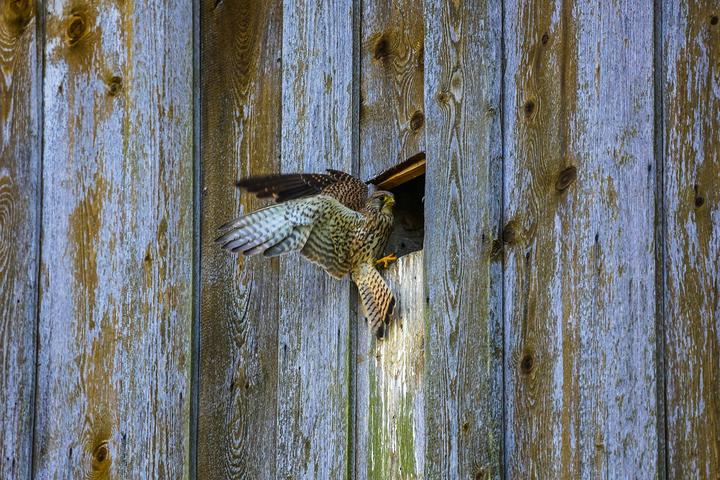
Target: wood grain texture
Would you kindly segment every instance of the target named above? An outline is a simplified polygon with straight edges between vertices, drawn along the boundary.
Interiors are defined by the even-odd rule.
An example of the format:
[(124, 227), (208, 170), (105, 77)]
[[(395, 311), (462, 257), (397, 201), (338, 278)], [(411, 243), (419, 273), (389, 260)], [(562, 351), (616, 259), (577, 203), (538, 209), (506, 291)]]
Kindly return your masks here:
[(506, 3), (505, 152), (505, 251), (506, 419), (506, 478), (629, 478), (658, 476), (657, 442), (654, 225), (655, 167), (653, 156), (653, 24), (647, 19), (653, 2), (542, 1)]
[(356, 454), (355, 479), (424, 479), (425, 443), (423, 382), (425, 357), (424, 346), (425, 327), (424, 314), (424, 260), (422, 251), (416, 251), (400, 258), (383, 275), (398, 301), (383, 340), (377, 340), (373, 334), (362, 334), (362, 330), (369, 331), (368, 324), (359, 317), (358, 326), (360, 330), (357, 355), (353, 360), (357, 361)]
[(374, 177), (424, 150), (423, 54), (424, 50), (423, 15), (423, 3), (411, 0), (375, 0), (362, 2), (361, 25), (362, 34), (360, 84), (360, 123), (361, 175), (364, 180)]
[[(278, 350), (277, 478), (343, 478), (349, 474), (349, 364), (350, 292), (348, 280), (336, 281), (297, 254), (280, 260)], [(352, 109), (353, 1), (302, 0), (297, 2), (286, 1), (283, 8), (282, 91), (282, 172), (321, 171), (327, 168), (352, 171)]]
[(202, 275), (198, 460), (198, 478), (236, 478), (275, 479), (276, 396), (277, 392), (278, 264), (265, 258), (246, 259), (221, 250), (214, 242), (218, 226), (241, 213), (256, 209), (264, 203), (238, 191), (233, 184), (238, 177), (279, 172), (280, 139), (282, 6), (280, 2), (217, 2), (210, 0), (202, 3), (202, 107)]
[(41, 279), (38, 387), (34, 466), (37, 478), (188, 478), (193, 243), (192, 76), (192, 5), (190, 1), (136, 2), (103, 1), (93, 4), (56, 0), (47, 2), (44, 95), (43, 239)]
[[(402, 258), (384, 275), (396, 298), (394, 324), (405, 324), (402, 329), (391, 326), (384, 340), (377, 341), (359, 307), (355, 324), (356, 350), (350, 360), (354, 362), (355, 408), (354, 449), (355, 478), (422, 478), (424, 459), (422, 395), (422, 369), (424, 326), (423, 258), (421, 251)], [(423, 51), (424, 47), (423, 2), (398, 0), (393, 2), (377, 1), (362, 1), (360, 60), (360, 153), (358, 175), (367, 180), (401, 163), (424, 149)]]
[(501, 474), (502, 418), (502, 386), (501, 261), (493, 253), (494, 240), (498, 237), (501, 209), (501, 124), (500, 119), (501, 83), (501, 6), (499, 1), (491, 0), (470, 3), (438, 2), (427, 0), (425, 4), (425, 91), (427, 159), (425, 207), (426, 357), (425, 390), (426, 446), (425, 470), (427, 478), (499, 478)]
[(720, 26), (720, 3), (710, 0), (683, 2), (662, 1), (662, 26), (664, 75), (662, 81), (663, 100), (665, 245), (664, 260), (666, 285), (665, 296), (667, 451), (668, 478), (717, 479), (720, 471), (720, 315)]
[(39, 263), (37, 256), (39, 236), (37, 231), (39, 148), (37, 95), (39, 90), (36, 28), (34, 1), (0, 3), (0, 111), (0, 479), (29, 478), (31, 469), (35, 348), (37, 270)]

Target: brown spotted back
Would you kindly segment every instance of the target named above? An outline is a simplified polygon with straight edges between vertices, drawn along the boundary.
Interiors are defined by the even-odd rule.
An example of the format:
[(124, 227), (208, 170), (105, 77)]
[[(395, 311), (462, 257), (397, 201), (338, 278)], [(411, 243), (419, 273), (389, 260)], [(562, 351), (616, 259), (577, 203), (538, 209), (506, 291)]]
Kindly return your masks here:
[(360, 212), (365, 206), (368, 195), (368, 187), (359, 179), (347, 173), (336, 170), (328, 169), (326, 173), (303, 173), (281, 174), (251, 177), (239, 180), (235, 185), (255, 194), (259, 198), (273, 198), (276, 203), (281, 203), (290, 200), (318, 194), (325, 194), (335, 198), (347, 207)]

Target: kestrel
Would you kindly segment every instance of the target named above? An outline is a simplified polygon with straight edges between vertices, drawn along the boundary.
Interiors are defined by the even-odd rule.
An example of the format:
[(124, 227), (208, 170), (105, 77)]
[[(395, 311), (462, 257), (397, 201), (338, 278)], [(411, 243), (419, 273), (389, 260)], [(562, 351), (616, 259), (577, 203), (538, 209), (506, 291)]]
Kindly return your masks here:
[(397, 259), (392, 255), (376, 260), (383, 253), (392, 229), (394, 197), (392, 193), (378, 190), (368, 197), (368, 188), (362, 181), (342, 171), (328, 170), (323, 174), (294, 173), (252, 177), (238, 181), (237, 186), (255, 194), (259, 198), (273, 198), (276, 203), (235, 219), (220, 227), (220, 236), (215, 240), (225, 249), (249, 256), (262, 253), (269, 258), (293, 251), (297, 251), (338, 280), (349, 273), (359, 292), (364, 313), (376, 334), (381, 337), (395, 303), (394, 296), (375, 266)]

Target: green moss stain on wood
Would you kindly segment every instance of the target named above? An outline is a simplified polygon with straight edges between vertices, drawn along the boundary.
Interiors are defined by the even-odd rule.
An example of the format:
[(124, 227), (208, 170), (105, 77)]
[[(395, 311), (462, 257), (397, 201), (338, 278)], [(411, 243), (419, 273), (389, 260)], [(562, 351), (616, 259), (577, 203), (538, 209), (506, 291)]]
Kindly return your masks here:
[[(397, 303), (384, 339), (380, 340), (373, 339), (368, 343), (359, 344), (359, 360), (358, 371), (367, 379), (367, 383), (359, 382), (358, 394), (357, 435), (364, 437), (357, 442), (356, 474), (361, 478), (383, 479), (388, 478), (417, 479), (424, 478), (424, 412), (423, 407), (424, 345), (423, 251), (417, 251), (402, 257), (383, 274), (396, 297)], [(359, 328), (368, 328), (366, 322), (359, 321)]]
[(720, 241), (720, 112), (720, 5), (711, 1), (676, 2), (664, 1), (662, 20), (663, 63), (662, 94), (664, 118), (663, 136), (665, 236), (664, 240), (665, 310), (664, 314), (668, 479), (683, 476), (707, 479), (714, 478), (720, 470), (720, 371), (718, 358), (720, 350)]
[[(422, 252), (414, 252), (383, 273), (398, 301), (386, 339), (377, 342), (358, 306), (356, 323), (357, 343), (355, 378), (355, 475), (359, 478), (423, 478), (422, 390), (420, 386), (422, 375), (410, 362), (412, 358), (423, 353), (416, 340), (422, 341)], [(357, 175), (367, 180), (425, 150), (423, 78), (424, 24), (422, 2), (404, 1), (397, 2), (369, 1), (362, 4), (359, 52), (360, 60), (360, 96), (359, 115), (360, 155)]]

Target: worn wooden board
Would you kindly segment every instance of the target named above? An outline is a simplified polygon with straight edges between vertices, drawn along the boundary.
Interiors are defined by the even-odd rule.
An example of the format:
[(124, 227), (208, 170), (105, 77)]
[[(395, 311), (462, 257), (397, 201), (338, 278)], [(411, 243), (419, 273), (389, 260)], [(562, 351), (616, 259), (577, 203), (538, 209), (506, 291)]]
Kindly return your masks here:
[[(418, 252), (403, 258), (384, 275), (397, 298), (395, 322), (405, 324), (402, 329), (391, 327), (385, 340), (377, 341), (358, 305), (357, 310), (355, 348), (351, 360), (354, 365), (355, 406), (354, 457), (356, 478), (422, 478), (424, 455), (422, 397), (422, 368), (424, 320), (422, 253)], [(401, 0), (392, 2), (376, 1), (362, 1), (360, 59), (359, 83), (360, 97), (359, 120), (359, 162), (357, 174), (365, 180), (373, 178), (424, 150), (423, 48), (423, 4), (419, 2)]]
[[(318, 267), (296, 255), (281, 260), (279, 281), (277, 465), (277, 478), (343, 478), (349, 474), (350, 463), (349, 446), (349, 362), (350, 292), (348, 280), (334, 281)], [(329, 168), (351, 171), (353, 132), (352, 108), (353, 2), (349, 0), (317, 2), (303, 0), (296, 2), (285, 2), (283, 12), (282, 84), (282, 168), (283, 172), (320, 171)]]
[(656, 163), (653, 158), (653, 23), (647, 19), (653, 2), (538, 1), (506, 3), (505, 150), (505, 319), (506, 359), (505, 363), (507, 478), (625, 478), (658, 476), (656, 381), (654, 209)]
[(40, 164), (39, 132), (38, 128), (39, 114), (39, 65), (37, 55), (37, 21), (33, 2), (5, 2), (0, 7), (0, 68), (2, 75), (0, 82), (0, 478), (30, 478), (32, 446), (36, 309), (38, 254), (38, 171)]
[(354, 359), (357, 363), (356, 454), (355, 479), (424, 479), (425, 443), (423, 388), (425, 355), (424, 346), (425, 329), (424, 304), (424, 260), (422, 251), (417, 251), (402, 257), (383, 274), (396, 299), (395, 309), (383, 339), (377, 340), (374, 335), (362, 334), (370, 331), (366, 321), (358, 320), (359, 333), (358, 350)]
[(395, 0), (391, 2), (379, 0), (362, 2), (361, 25), (362, 36), (360, 50), (361, 60), (360, 81), (360, 169), (364, 179), (372, 178), (424, 150), (423, 53), (424, 49), (423, 16), (423, 2), (408, 0)]
[(456, 4), (425, 1), (425, 90), (427, 162), (425, 208), (426, 357), (425, 390), (426, 448), (425, 469), (427, 478), (497, 478), (501, 475), (502, 417), (502, 385), (501, 262), (492, 247), (500, 231), (501, 197), (501, 124), (500, 120), (501, 82), (501, 6), (499, 1), (489, 0), (475, 3)]
[(663, 110), (665, 243), (664, 260), (666, 285), (664, 298), (665, 312), (667, 427), (667, 478), (690, 478), (715, 479), (720, 471), (720, 305), (720, 24), (720, 4), (710, 0), (687, 2), (662, 1), (662, 33), (663, 51), (662, 106)]
[(191, 1), (133, 2), (101, 1), (94, 5), (57, 0), (47, 2), (44, 91), (44, 137), (41, 290), (39, 320), (39, 356), (34, 467), (36, 478), (188, 478), (193, 243), (192, 8)]
[(264, 258), (245, 259), (221, 250), (214, 242), (217, 227), (239, 214), (259, 207), (264, 203), (239, 192), (234, 185), (236, 178), (279, 171), (280, 139), (282, 6), (280, 2), (217, 2), (210, 0), (202, 3), (201, 109), (202, 113), (202, 259), (199, 423), (198, 428), (198, 478), (238, 478), (275, 479), (276, 396), (277, 392), (278, 263)]

